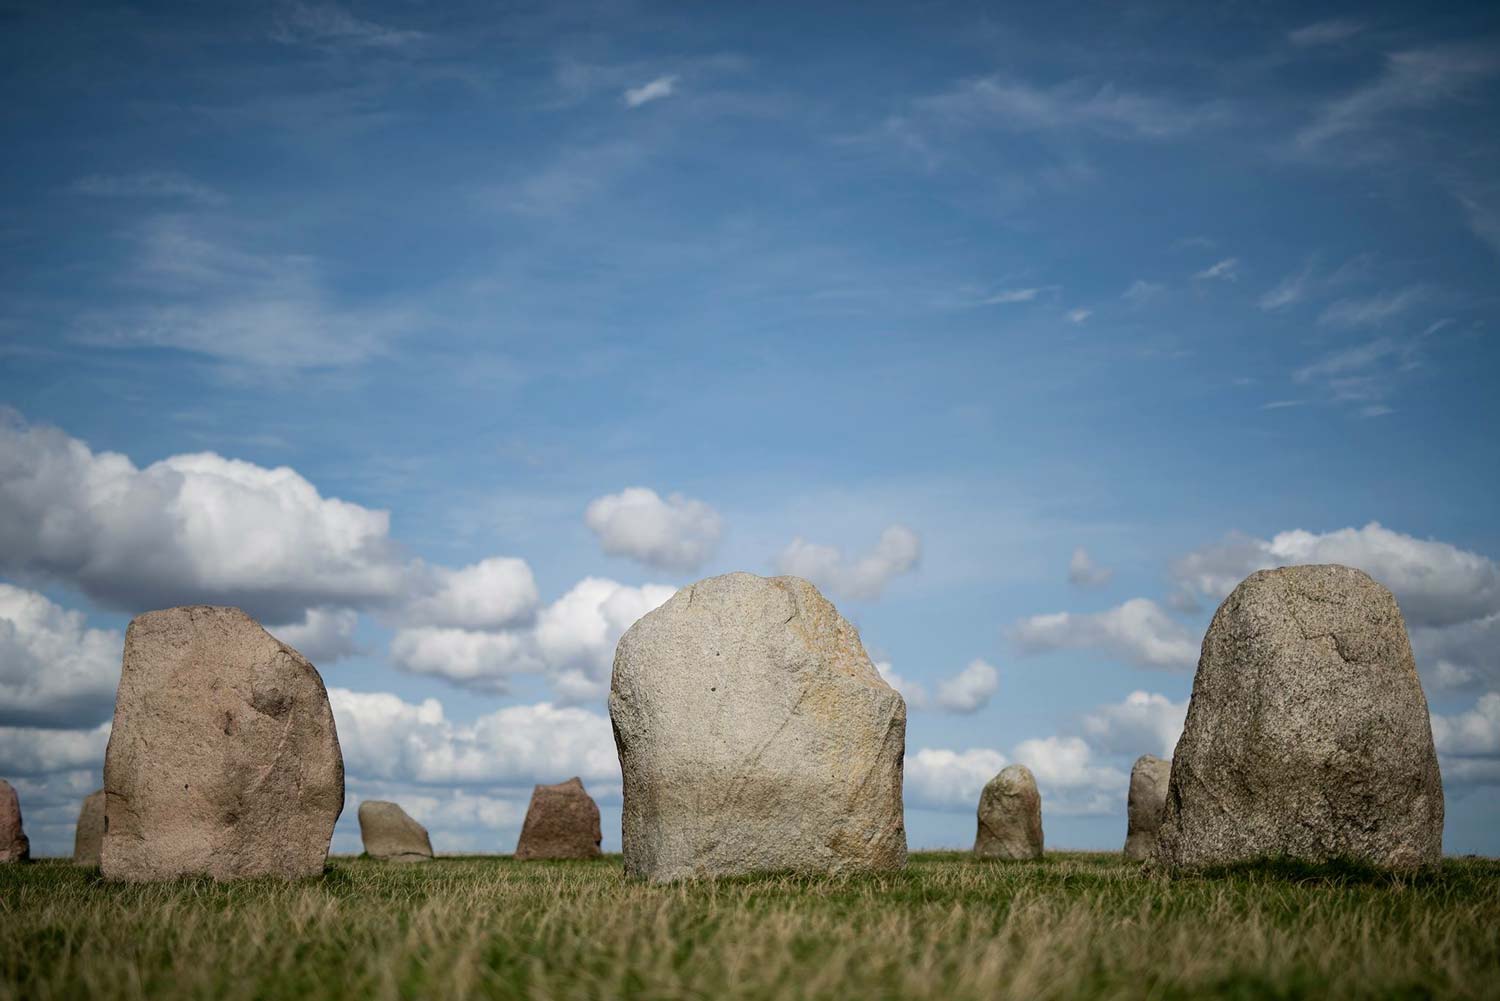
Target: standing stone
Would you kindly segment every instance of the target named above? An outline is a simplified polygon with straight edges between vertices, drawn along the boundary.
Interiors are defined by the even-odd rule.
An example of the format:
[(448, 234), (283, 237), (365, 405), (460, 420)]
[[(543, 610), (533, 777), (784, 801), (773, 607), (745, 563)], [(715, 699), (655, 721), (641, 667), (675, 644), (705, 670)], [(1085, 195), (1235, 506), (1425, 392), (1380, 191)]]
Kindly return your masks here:
[(973, 853), (980, 858), (1030, 860), (1043, 858), (1044, 845), (1040, 797), (1033, 774), (1024, 764), (1013, 764), (1006, 767), (986, 784), (980, 798), (977, 814), (977, 830)]
[(147, 881), (202, 874), (218, 879), (271, 875), (293, 878), (322, 873), (334, 825), (343, 805), (344, 773), (334, 720), (322, 680), (313, 665), (237, 608), (189, 606), (142, 614), (131, 622), (126, 634), (122, 673), (104, 769), (107, 827), (102, 856), (102, 875), (113, 880)]
[(1318, 862), (1341, 859), (1406, 869), (1440, 861), (1444, 800), (1428, 711), (1400, 611), (1391, 593), (1361, 571), (1338, 565), (1312, 565), (1257, 572), (1242, 582), (1217, 610), (1204, 640), (1184, 730), (1175, 752), (1157, 859), (1166, 866), (1191, 867), (1276, 857)]
[(687, 586), (625, 633), (616, 649), (609, 706), (623, 774), (623, 849), (626, 874), (654, 881), (766, 871), (838, 872), (899, 869), (907, 861), (901, 785), (907, 708), (900, 695), (881, 678), (860, 643), (858, 633), (810, 583), (797, 577), (766, 578), (735, 572)]
[(522, 860), (595, 858), (599, 856), (602, 837), (599, 809), (577, 776), (563, 783), (535, 786), (515, 852), (515, 858)]
[(103, 841), (106, 827), (105, 794), (102, 789), (89, 795), (83, 802), (75, 833), (73, 860), (75, 864), (93, 867), (99, 866)]
[(1131, 771), (1127, 808), (1128, 816), (1127, 838), (1123, 850), (1125, 858), (1132, 861), (1142, 861), (1154, 856), (1166, 801), (1172, 762), (1149, 754), (1137, 759)]
[(23, 830), (22, 818), (17, 793), (7, 781), (0, 779), (0, 864), (14, 862), (23, 862), (29, 859), (29, 841)]
[(365, 853), (374, 858), (388, 861), (407, 862), (424, 861), (434, 857), (428, 831), (397, 804), (391, 802), (367, 800), (360, 803), (357, 814)]

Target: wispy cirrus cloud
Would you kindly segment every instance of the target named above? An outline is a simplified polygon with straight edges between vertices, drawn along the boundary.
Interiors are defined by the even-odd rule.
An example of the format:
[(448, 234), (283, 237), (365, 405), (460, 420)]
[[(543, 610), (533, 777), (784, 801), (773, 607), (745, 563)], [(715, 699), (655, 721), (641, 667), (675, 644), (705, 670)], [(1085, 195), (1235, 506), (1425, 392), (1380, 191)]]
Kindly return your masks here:
[(330, 291), (320, 260), (306, 255), (246, 249), (191, 216), (166, 215), (149, 218), (133, 234), (134, 252), (115, 280), (120, 299), (110, 308), (91, 310), (75, 317), (71, 326), (74, 338), (98, 346), (173, 348), (236, 364), (269, 369), (330, 368), (357, 364), (379, 354), (413, 325), (412, 317), (402, 306), (345, 303)]
[(1193, 277), (1197, 280), (1216, 280), (1233, 281), (1237, 280), (1241, 262), (1235, 256), (1221, 260), (1195, 273)]
[(1303, 268), (1288, 275), (1258, 298), (1257, 303), (1262, 310), (1269, 311), (1279, 310), (1305, 300), (1312, 286), (1316, 263), (1309, 261)]
[(1295, 135), (1295, 147), (1304, 154), (1320, 154), (1334, 141), (1341, 140), (1337, 155), (1347, 158), (1350, 154), (1371, 155), (1370, 146), (1356, 146), (1348, 141), (1399, 114), (1428, 108), (1461, 96), (1480, 83), (1500, 73), (1500, 53), (1487, 46), (1462, 44), (1396, 52), (1387, 56), (1383, 70), (1376, 79), (1321, 107), (1310, 122)]
[(1121, 293), (1121, 298), (1136, 306), (1140, 306), (1159, 297), (1165, 290), (1165, 285), (1137, 278)]
[(1422, 285), (1414, 285), (1399, 289), (1381, 292), (1365, 297), (1339, 299), (1325, 308), (1316, 321), (1323, 326), (1346, 329), (1379, 326), (1407, 311), (1414, 306), (1430, 297), (1431, 291)]
[(677, 75), (663, 75), (639, 86), (627, 89), (621, 97), (628, 108), (636, 108), (648, 103), (672, 96), (676, 92), (678, 79)]
[(1112, 84), (1077, 79), (1046, 87), (995, 75), (966, 80), (947, 92), (915, 101), (912, 108), (913, 120), (937, 120), (940, 124), (982, 128), (989, 127), (1042, 132), (1078, 130), (1119, 138), (1166, 139), (1226, 121), (1229, 113), (1221, 103), (1185, 104), (1166, 97), (1141, 93)]
[(985, 305), (1010, 304), (1029, 302), (1034, 301), (1045, 289), (1041, 287), (1030, 287), (1004, 290), (988, 296), (980, 302)]
[(1287, 35), (1287, 40), (1295, 47), (1306, 48), (1339, 44), (1362, 34), (1365, 30), (1364, 23), (1353, 19), (1335, 18), (1312, 23), (1291, 31)]
[(93, 174), (78, 178), (70, 187), (74, 192), (92, 197), (122, 199), (179, 199), (206, 205), (220, 205), (227, 200), (223, 194), (185, 174), (173, 171), (145, 171), (125, 174)]
[(422, 32), (395, 28), (356, 16), (345, 8), (333, 3), (284, 3), (274, 14), (270, 37), (279, 43), (329, 48), (339, 47), (395, 49), (410, 45), (427, 37)]

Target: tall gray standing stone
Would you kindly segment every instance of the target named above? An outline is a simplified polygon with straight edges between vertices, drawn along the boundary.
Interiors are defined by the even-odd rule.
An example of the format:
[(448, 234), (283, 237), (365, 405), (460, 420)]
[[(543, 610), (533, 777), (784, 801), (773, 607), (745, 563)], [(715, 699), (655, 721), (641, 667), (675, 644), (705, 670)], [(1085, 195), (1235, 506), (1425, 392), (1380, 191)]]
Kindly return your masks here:
[(1006, 767), (987, 783), (981, 794), (977, 812), (977, 831), (973, 851), (976, 857), (991, 859), (1024, 860), (1043, 858), (1044, 846), (1040, 796), (1033, 773), (1024, 764), (1013, 764)]
[(1439, 862), (1445, 803), (1427, 708), (1400, 611), (1392, 594), (1361, 571), (1338, 565), (1289, 566), (1250, 575), (1219, 607), (1205, 636), (1183, 734), (1175, 751), (1157, 858), (1164, 866), (1192, 867), (1277, 857), (1319, 862), (1341, 859), (1405, 869)]
[(394, 802), (367, 800), (360, 803), (357, 814), (365, 853), (376, 859), (401, 862), (425, 861), (434, 857), (428, 831)]
[(623, 774), (623, 853), (627, 875), (657, 881), (764, 871), (836, 872), (899, 869), (907, 860), (901, 796), (906, 710), (902, 697), (881, 678), (861, 645), (857, 632), (811, 584), (799, 578), (733, 573), (688, 585), (626, 632), (616, 649), (609, 706)]
[(14, 862), (23, 862), (29, 859), (29, 840), (24, 832), (18, 796), (14, 788), (6, 781), (0, 778), (0, 864)]
[(101, 789), (86, 797), (83, 802), (76, 828), (73, 860), (75, 864), (94, 867), (99, 866), (106, 827), (105, 792)]
[(1172, 764), (1170, 760), (1147, 754), (1137, 759), (1131, 771), (1127, 807), (1128, 821), (1127, 836), (1123, 851), (1125, 858), (1134, 861), (1143, 861), (1154, 856), (1166, 802)]
[(272, 874), (293, 879), (322, 873), (334, 825), (344, 802), (344, 771), (334, 720), (322, 680), (312, 664), (237, 608), (190, 605), (136, 616), (127, 630), (122, 672), (104, 770), (107, 825), (101, 868), (108, 880), (148, 881), (202, 874), (219, 880)]

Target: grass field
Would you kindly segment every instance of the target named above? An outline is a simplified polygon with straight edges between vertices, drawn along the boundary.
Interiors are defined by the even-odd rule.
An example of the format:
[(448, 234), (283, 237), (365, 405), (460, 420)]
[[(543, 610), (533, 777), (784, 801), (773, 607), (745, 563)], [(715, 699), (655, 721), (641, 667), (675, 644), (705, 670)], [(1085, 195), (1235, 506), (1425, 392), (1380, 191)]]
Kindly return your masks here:
[(760, 877), (661, 888), (625, 882), (617, 856), (592, 863), (518, 863), (503, 857), (446, 858), (413, 867), (336, 857), (322, 881), (114, 885), (60, 860), (0, 867), (0, 998), (694, 998), (956, 999), (1252, 997), (1500, 997), (1500, 860), (1448, 860), (1438, 872), (1405, 877), (1267, 867), (1175, 880), (1147, 876), (1115, 855), (1054, 854), (1037, 863), (976, 863), (961, 853), (916, 854), (903, 874), (846, 878)]

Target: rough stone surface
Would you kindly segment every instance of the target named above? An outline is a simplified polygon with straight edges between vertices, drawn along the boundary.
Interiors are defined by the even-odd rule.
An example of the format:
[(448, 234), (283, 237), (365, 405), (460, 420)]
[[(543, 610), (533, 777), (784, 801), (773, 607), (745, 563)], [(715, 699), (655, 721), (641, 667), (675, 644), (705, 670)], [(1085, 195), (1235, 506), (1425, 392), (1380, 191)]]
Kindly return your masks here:
[(1242, 582), (1218, 609), (1205, 636), (1183, 734), (1175, 751), (1157, 858), (1168, 867), (1194, 867), (1276, 856), (1315, 862), (1344, 859), (1404, 869), (1439, 862), (1445, 804), (1427, 708), (1400, 611), (1391, 593), (1360, 571), (1338, 565), (1312, 565), (1257, 572)]
[(122, 673), (104, 771), (107, 825), (101, 869), (107, 879), (141, 881), (203, 874), (219, 879), (269, 875), (301, 877), (321, 874), (344, 794), (343, 764), (326, 690), (315, 668), (296, 651), (275, 639), (242, 610), (192, 605), (136, 616), (126, 633)]
[(1037, 859), (1043, 857), (1044, 845), (1040, 796), (1033, 774), (1025, 765), (1013, 764), (1005, 768), (987, 783), (981, 794), (977, 812), (977, 832), (973, 850), (976, 857), (1014, 860)]
[(579, 778), (575, 777), (563, 783), (535, 786), (515, 852), (515, 858), (523, 860), (595, 858), (599, 856), (602, 836), (599, 810), (596, 803), (588, 794)]
[(15, 790), (7, 781), (0, 779), (0, 864), (12, 862), (21, 862), (29, 859), (29, 841), (24, 832), (18, 797)]
[(104, 791), (101, 789), (89, 795), (83, 802), (75, 833), (73, 860), (75, 864), (99, 867), (106, 824)]
[(1164, 812), (1172, 764), (1170, 760), (1147, 754), (1137, 759), (1131, 771), (1127, 808), (1128, 816), (1127, 836), (1123, 851), (1125, 858), (1134, 861), (1143, 861), (1152, 857), (1156, 849), (1158, 834)]
[(434, 857), (428, 831), (394, 802), (368, 800), (360, 803), (357, 814), (365, 853), (374, 858), (389, 861), (424, 861)]
[(906, 710), (902, 697), (881, 678), (860, 643), (858, 633), (810, 583), (797, 577), (766, 578), (736, 572), (689, 585), (626, 631), (617, 648), (609, 704), (624, 780), (623, 847), (626, 874), (655, 881), (766, 871), (834, 872), (896, 869), (905, 865), (907, 851), (902, 809), (902, 779)]

